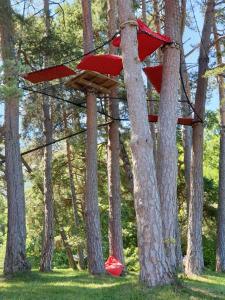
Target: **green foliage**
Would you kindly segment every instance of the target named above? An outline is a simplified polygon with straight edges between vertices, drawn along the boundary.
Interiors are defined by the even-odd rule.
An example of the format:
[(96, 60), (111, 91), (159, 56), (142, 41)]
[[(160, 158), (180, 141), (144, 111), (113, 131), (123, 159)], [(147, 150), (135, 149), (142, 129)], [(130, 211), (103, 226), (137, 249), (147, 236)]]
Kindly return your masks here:
[(206, 72), (205, 77), (212, 77), (217, 76), (223, 74), (224, 74), (225, 70), (225, 65), (223, 66), (219, 66), (213, 69)]
[(6, 200), (0, 193), (0, 247), (2, 247), (2, 246), (5, 241), (6, 230), (7, 222), (7, 207)]
[(139, 267), (138, 252), (138, 248), (133, 246), (131, 246), (131, 247), (124, 250), (125, 259), (125, 263), (128, 271), (132, 271), (137, 272), (139, 271)]
[(215, 270), (216, 260), (216, 242), (215, 233), (211, 232), (211, 234), (212, 235), (208, 236), (203, 235), (203, 252), (205, 267), (211, 270)]
[(4, 60), (4, 64), (0, 67), (0, 74), (2, 74), (0, 77), (0, 82), (2, 83), (0, 86), (0, 98), (2, 98), (6, 100), (14, 97), (18, 98), (22, 97), (23, 94), (21, 89), (19, 89), (18, 85), (18, 81), (17, 74), (19, 74), (22, 69), (24, 70), (20, 64), (15, 64), (17, 63), (13, 60)]

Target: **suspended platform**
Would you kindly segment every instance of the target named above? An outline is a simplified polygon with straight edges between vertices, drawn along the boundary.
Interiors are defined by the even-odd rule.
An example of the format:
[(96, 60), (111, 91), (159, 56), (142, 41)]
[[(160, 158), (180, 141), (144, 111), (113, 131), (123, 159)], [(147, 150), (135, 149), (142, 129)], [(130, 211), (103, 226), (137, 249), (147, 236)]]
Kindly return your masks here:
[[(183, 118), (178, 118), (177, 123), (178, 124), (180, 125), (191, 126), (193, 125), (194, 121), (192, 118), (182, 117)], [(149, 122), (155, 123), (158, 122), (158, 115), (148, 115), (148, 118)]]
[(67, 82), (66, 81), (65, 86), (68, 88), (77, 89), (82, 91), (93, 90), (98, 93), (107, 94), (109, 94), (113, 88), (114, 89), (118, 84), (119, 83), (117, 81), (105, 75), (92, 71), (83, 71), (76, 75)]

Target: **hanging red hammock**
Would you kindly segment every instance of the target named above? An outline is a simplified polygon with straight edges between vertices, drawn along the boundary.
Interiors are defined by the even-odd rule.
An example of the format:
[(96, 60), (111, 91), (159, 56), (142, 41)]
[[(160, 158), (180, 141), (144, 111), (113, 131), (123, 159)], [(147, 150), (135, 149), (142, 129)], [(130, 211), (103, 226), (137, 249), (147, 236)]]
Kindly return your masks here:
[(103, 74), (111, 75), (113, 76), (117, 76), (119, 75), (123, 68), (122, 59), (120, 56), (108, 54), (105, 54), (101, 55), (91, 55), (84, 57), (81, 61), (77, 66), (77, 69), (93, 71)]
[(159, 66), (151, 67), (147, 67), (143, 69), (147, 77), (154, 87), (159, 94), (161, 90), (162, 76), (163, 66), (161, 65), (157, 65)]
[[(179, 119), (178, 117), (177, 124), (181, 125), (192, 126), (194, 121), (192, 118), (184, 117), (180, 117)], [(149, 122), (155, 123), (158, 122), (158, 115), (148, 115), (148, 118)]]
[(40, 70), (31, 72), (26, 74), (23, 74), (22, 77), (27, 80), (33, 83), (38, 83), (46, 81), (50, 81), (52, 80), (61, 78), (76, 74), (77, 73), (68, 67), (63, 65), (59, 65), (59, 66), (50, 67), (45, 69)]
[[(138, 50), (140, 62), (141, 61), (145, 60), (144, 59), (155, 51), (164, 44), (172, 42), (171, 38), (165, 35), (163, 35), (159, 33), (154, 32), (144, 23), (139, 19), (137, 19), (138, 27), (138, 33), (137, 37), (138, 41)], [(113, 40), (113, 45), (116, 47), (120, 47), (121, 39), (120, 35)]]
[(109, 257), (105, 263), (105, 269), (107, 272), (108, 273), (113, 276), (120, 276), (123, 271), (124, 267), (124, 265), (118, 260), (113, 256), (109, 256)]

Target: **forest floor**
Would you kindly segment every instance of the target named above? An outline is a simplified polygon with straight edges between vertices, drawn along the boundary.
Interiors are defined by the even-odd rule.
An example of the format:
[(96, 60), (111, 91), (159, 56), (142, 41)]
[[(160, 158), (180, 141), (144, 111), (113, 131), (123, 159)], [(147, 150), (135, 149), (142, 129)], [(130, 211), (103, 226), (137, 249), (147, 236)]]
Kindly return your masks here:
[(219, 275), (213, 272), (208, 272), (201, 276), (189, 279), (185, 278), (179, 279), (177, 285), (160, 288), (148, 289), (142, 286), (138, 282), (138, 276), (135, 274), (130, 274), (125, 277), (113, 278), (109, 276), (97, 277), (90, 276), (85, 272), (72, 271), (71, 269), (58, 269), (51, 273), (45, 274), (40, 274), (37, 270), (21, 275), (9, 280), (5, 280), (0, 269), (0, 300), (45, 300), (49, 299), (54, 300), (90, 300), (152, 300), (156, 299), (165, 300), (189, 299), (193, 300), (198, 299), (225, 299), (225, 276)]

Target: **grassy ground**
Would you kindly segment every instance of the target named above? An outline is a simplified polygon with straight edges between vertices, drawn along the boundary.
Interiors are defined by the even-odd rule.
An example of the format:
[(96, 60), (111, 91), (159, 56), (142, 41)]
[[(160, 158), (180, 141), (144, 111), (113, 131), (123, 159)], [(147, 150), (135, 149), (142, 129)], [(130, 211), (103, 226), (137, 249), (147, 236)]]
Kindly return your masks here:
[(219, 275), (213, 272), (207, 272), (202, 276), (194, 277), (190, 279), (185, 278), (181, 278), (176, 286), (169, 286), (161, 288), (148, 289), (138, 284), (138, 276), (135, 274), (129, 274), (128, 276), (120, 278), (114, 278), (107, 276), (96, 278), (87, 274), (87, 272), (75, 272), (70, 269), (62, 270), (58, 269), (51, 273), (46, 274), (42, 274), (35, 270), (25, 274), (19, 275), (12, 279), (7, 280), (2, 276), (3, 258), (4, 250), (1, 246), (0, 253), (0, 300), (72, 300), (149, 300), (157, 299), (164, 300), (184, 300), (188, 299), (192, 300), (203, 299), (225, 299), (225, 275)]
[(193, 300), (198, 299), (225, 299), (225, 276), (220, 276), (214, 273), (207, 273), (203, 276), (190, 279), (181, 279), (179, 287), (171, 286), (161, 288), (149, 289), (143, 287), (137, 283), (137, 274), (132, 274), (122, 278), (112, 278), (108, 276), (96, 278), (87, 274), (86, 272), (75, 272), (71, 270), (57, 270), (48, 274), (41, 274), (37, 271), (33, 271), (29, 273), (18, 276), (13, 279), (7, 280), (0, 274), (0, 300), (34, 300), (38, 299), (45, 300), (49, 299), (54, 300), (74, 299), (79, 300), (151, 300), (155, 299), (168, 300), (170, 299), (175, 300), (180, 299), (182, 300), (189, 299)]

